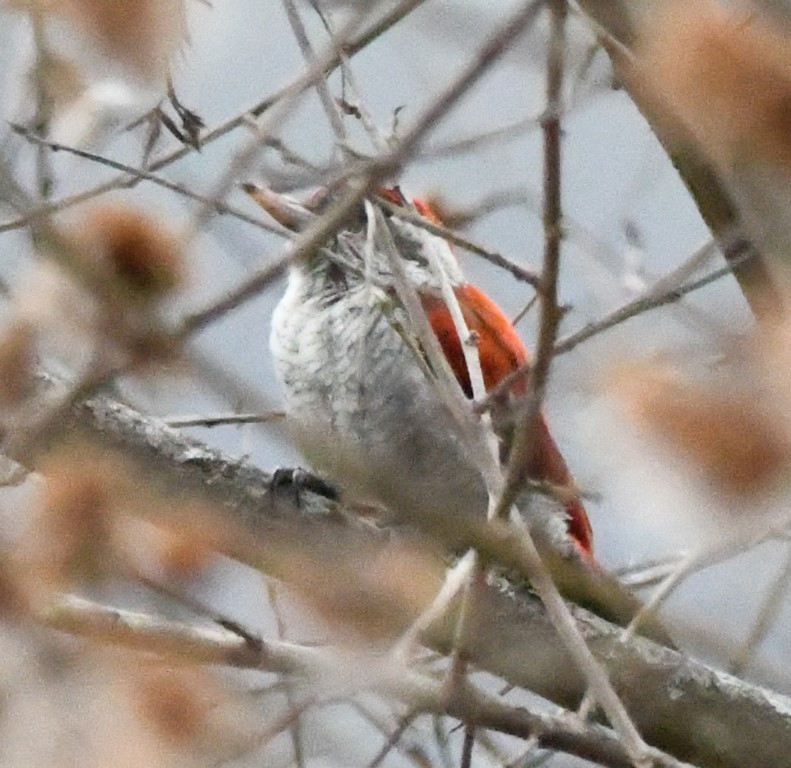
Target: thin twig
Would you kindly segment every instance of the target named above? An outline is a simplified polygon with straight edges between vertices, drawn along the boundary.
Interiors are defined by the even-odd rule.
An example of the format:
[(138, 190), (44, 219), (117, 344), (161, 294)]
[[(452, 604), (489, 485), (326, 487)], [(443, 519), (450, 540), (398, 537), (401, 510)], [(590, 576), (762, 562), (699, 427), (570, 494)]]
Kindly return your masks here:
[[(534, 441), (542, 403), (552, 359), (557, 329), (562, 313), (558, 303), (558, 282), (562, 233), (561, 182), (561, 119), (565, 48), (566, 0), (549, 0), (550, 18), (550, 38), (547, 67), (547, 110), (543, 121), (544, 137), (544, 217), (545, 245), (544, 260), (539, 291), (540, 305), (539, 335), (535, 359), (532, 367), (523, 413), (514, 438), (502, 493), (498, 499), (495, 514), (502, 519), (510, 519), (512, 508), (523, 485), (524, 471), (535, 448)], [(548, 613), (575, 662), (624, 745), (633, 763), (640, 766), (650, 765), (646, 757), (648, 749), (611, 684), (604, 670), (594, 657), (580, 633), (541, 557), (524, 523), (524, 535), (520, 543), (531, 573), (531, 582), (547, 608)], [(512, 518), (517, 522), (522, 519), (517, 514)]]
[(638, 590), (655, 585), (665, 579), (684, 557), (684, 552), (625, 566), (614, 570), (614, 574), (623, 585), (633, 590)]
[(534, 294), (519, 312), (514, 317), (512, 321), (512, 325), (516, 326), (524, 319), (538, 302), (538, 294)]
[[(293, 0), (282, 0), (286, 15), (306, 65), (313, 68), (318, 60), (296, 6)], [(341, 142), (345, 141), (346, 133), (342, 115), (340, 113), (330, 92), (326, 76), (323, 76), (316, 81), (314, 86), (336, 139)], [(333, 35), (332, 44), (330, 50), (343, 51), (342, 36), (339, 41)]]
[(708, 238), (701, 246), (696, 249), (677, 266), (651, 284), (648, 293), (659, 295), (667, 293), (682, 286), (696, 274), (701, 272), (704, 266), (708, 266), (709, 261), (716, 255), (718, 246), (714, 238)]
[(286, 414), (282, 411), (270, 411), (261, 413), (229, 414), (220, 414), (208, 416), (191, 416), (167, 417), (162, 420), (169, 426), (174, 428), (201, 427), (211, 428), (217, 426), (267, 423), (284, 419)]
[[(304, 740), (302, 730), (302, 721), (298, 713), (289, 727), (291, 738), (294, 760), (297, 768), (304, 768), (306, 763), (305, 759)], [(278, 599), (278, 586), (272, 581), (267, 581), (267, 590), (269, 603), (275, 616), (278, 640), (283, 641), (287, 639), (287, 629), (284, 617)], [(288, 705), (290, 711), (297, 712), (298, 708), (293, 686), (290, 680), (286, 680), (285, 694)]]
[[(362, 93), (351, 65), (351, 59), (341, 49), (340, 56), (340, 66), (343, 88), (343, 111), (351, 111), (361, 123), (376, 151), (383, 152), (389, 144), (376, 124), (371, 111), (365, 103), (362, 97)], [(310, 4), (321, 20), (330, 38), (335, 39), (336, 35), (335, 26), (330, 11), (318, 0), (310, 0)], [(347, 88), (355, 95), (355, 103), (350, 103), (347, 93)]]
[(444, 143), (430, 144), (425, 147), (418, 156), (422, 159), (452, 157), (456, 155), (480, 150), (485, 144), (506, 139), (517, 138), (540, 128), (541, 121), (539, 116), (519, 119), (493, 129), (481, 131), (472, 136), (467, 136)]
[[(394, 645), (392, 651), (397, 657), (405, 659), (411, 657), (421, 637), (429, 628), (433, 624), (449, 613), (452, 603), (471, 581), (471, 575), (476, 565), (476, 559), (474, 553), (471, 549), (453, 566), (447, 570), (442, 586), (434, 596), (431, 602), (410, 625)], [(458, 621), (455, 630), (458, 640)], [(459, 647), (459, 643), (454, 643), (455, 648)]]
[(655, 614), (659, 607), (688, 576), (701, 570), (740, 554), (773, 538), (782, 538), (787, 535), (787, 521), (782, 518), (777, 521), (771, 521), (759, 530), (741, 528), (737, 532), (726, 539), (709, 546), (703, 546), (682, 558), (671, 573), (663, 581), (634, 617), (622, 634), (622, 639), (626, 641), (632, 638), (644, 620)]
[(397, 745), (409, 727), (415, 720), (415, 714), (410, 712), (400, 719), (396, 728), (386, 735), (385, 742), (377, 753), (368, 764), (367, 768), (377, 768)]
[(530, 367), (530, 377), (520, 426), (515, 433), (502, 493), (498, 501), (496, 516), (506, 519), (524, 481), (524, 467), (529, 465), (534, 448), (534, 438), (547, 383), (555, 339), (562, 313), (558, 303), (558, 282), (562, 233), (561, 184), (561, 130), (562, 88), (564, 72), (565, 21), (566, 9), (565, 0), (553, 0), (548, 3), (551, 13), (551, 37), (548, 49), (547, 76), (547, 106), (543, 120), (544, 150), (544, 207), (543, 214), (545, 249), (543, 266), (538, 288), (540, 312), (538, 341), (534, 359)]
[[(30, 17), (36, 51), (36, 58), (34, 68), (34, 75), (36, 91), (36, 106), (33, 124), (36, 134), (43, 137), (48, 133), (52, 114), (52, 83), (54, 61), (50, 53), (47, 39), (45, 18), (43, 10), (36, 6), (31, 6)], [(54, 181), (48, 153), (40, 145), (36, 152), (36, 173), (38, 192), (43, 201), (51, 195)]]
[[(345, 85), (354, 95), (355, 100), (353, 104), (349, 103), (348, 96), (344, 96), (344, 107), (352, 108), (355, 115), (361, 123), (373, 147), (379, 152), (384, 151), (388, 145), (388, 141), (377, 125), (371, 110), (367, 105), (363, 97), (361, 88), (358, 82), (349, 58), (341, 53), (341, 70)], [(328, 23), (330, 34), (335, 35), (332, 26)]]
[(58, 143), (36, 135), (22, 126), (10, 122), (9, 127), (16, 133), (35, 145), (46, 147), (53, 152), (65, 152), (89, 161), (115, 169), (149, 182), (206, 205), (214, 205), (216, 213), (231, 216), (252, 225), (257, 228), (284, 237), (290, 237), (291, 233), (283, 228), (275, 226), (261, 219), (250, 216), (242, 211), (222, 201), (211, 201), (207, 198), (195, 192), (186, 186), (169, 180), (148, 171), (142, 170), (94, 153)]
[(738, 676), (742, 675), (756, 650), (764, 640), (774, 624), (788, 594), (789, 583), (791, 583), (791, 546), (787, 546), (785, 562), (772, 583), (761, 605), (748, 637), (731, 655), (727, 669), (730, 673)]
[[(581, 329), (559, 341), (555, 346), (555, 355), (563, 354), (570, 351), (581, 343), (628, 320), (651, 310), (671, 304), (727, 275), (732, 275), (733, 268), (739, 264), (741, 260), (734, 260), (708, 274), (679, 287), (672, 288), (662, 293), (655, 293), (651, 288), (646, 294), (630, 302), (598, 321), (588, 324)], [(745, 261), (751, 258), (751, 254), (744, 254), (740, 259)]]
[(791, 547), (786, 546), (786, 561), (766, 594), (751, 631), (743, 645), (739, 646), (731, 655), (728, 671), (734, 675), (741, 675), (758, 647), (764, 640), (772, 627), (788, 593), (788, 586), (791, 581)]
[(472, 761), (473, 749), (475, 742), (475, 728), (468, 725), (464, 730), (464, 734), (460, 764), (460, 768), (472, 768)]

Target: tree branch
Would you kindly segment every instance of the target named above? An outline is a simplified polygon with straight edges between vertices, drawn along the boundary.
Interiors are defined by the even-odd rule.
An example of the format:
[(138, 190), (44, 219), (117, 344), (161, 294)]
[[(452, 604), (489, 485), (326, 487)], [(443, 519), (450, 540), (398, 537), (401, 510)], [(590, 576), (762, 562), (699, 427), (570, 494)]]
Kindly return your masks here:
[[(265, 553), (282, 541), (311, 550), (311, 556), (337, 560), (339, 552), (375, 553), (387, 544), (387, 535), (336, 504), (307, 492), (272, 495), (271, 476), (245, 460), (233, 459), (119, 403), (99, 397), (76, 406), (68, 437), (82, 436), (123, 457), (126, 466), (142, 468), (148, 480), (179, 497), (194, 491), (219, 502), (218, 515), (244, 532), (243, 538), (223, 542), (228, 555), (241, 557), (270, 573), (272, 564)], [(621, 630), (577, 607), (572, 610), (595, 656), (609, 668), (612, 683), (647, 743), (704, 768), (742, 768), (784, 764), (791, 749), (791, 699), (751, 685), (639, 637), (621, 644)], [(473, 631), (466, 634), (464, 653), (473, 665), (568, 708), (577, 707), (586, 687), (537, 598), (501, 582), (483, 587), (476, 605)], [(455, 619), (452, 614), (426, 631), (422, 641), (443, 654), (453, 648)], [(171, 506), (164, 506), (160, 513), (167, 519)]]

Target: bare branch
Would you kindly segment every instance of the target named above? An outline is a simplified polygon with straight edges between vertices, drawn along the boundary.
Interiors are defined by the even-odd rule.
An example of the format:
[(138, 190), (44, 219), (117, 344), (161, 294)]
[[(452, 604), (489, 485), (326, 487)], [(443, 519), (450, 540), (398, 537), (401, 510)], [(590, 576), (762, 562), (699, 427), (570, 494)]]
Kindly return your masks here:
[[(315, 64), (317, 58), (298, 10), (293, 0), (282, 0), (291, 29), (296, 39), (305, 62), (311, 69)], [(337, 140), (344, 141), (346, 136), (345, 128), (342, 117), (331, 94), (326, 78), (321, 78), (316, 81), (315, 87), (320, 99), (323, 108)], [(342, 38), (336, 46), (334, 38), (332, 48), (343, 49)]]
[(600, 320), (589, 324), (558, 342), (555, 346), (555, 354), (559, 355), (570, 351), (583, 342), (632, 318), (652, 310), (677, 302), (686, 296), (728, 275), (733, 274), (734, 265), (738, 266), (743, 261), (752, 258), (752, 252), (742, 254), (741, 260), (731, 260), (728, 264), (686, 284), (678, 287), (673, 287), (659, 293), (652, 288), (647, 293), (619, 308)]
[(791, 547), (787, 546), (785, 562), (775, 578), (762, 602), (760, 609), (749, 634), (742, 644), (732, 653), (728, 669), (732, 674), (737, 675), (743, 674), (752, 657), (771, 629), (781, 610), (791, 582)]
[[(147, 480), (181, 497), (192, 489), (221, 503), (217, 509), (233, 526), (242, 526), (247, 534), (222, 543), (228, 554), (261, 566), (261, 553), (285, 541), (292, 552), (297, 543), (314, 559), (323, 555), (336, 560), (342, 551), (364, 552), (385, 544), (382, 532), (335, 505), (306, 491), (298, 497), (272, 495), (269, 476), (248, 462), (230, 458), (120, 404), (99, 397), (76, 406), (73, 431), (121, 455), (125, 466), (143, 468)], [(577, 608), (572, 613), (582, 628), (594, 654), (608, 664), (613, 685), (648, 742), (706, 768), (742, 768), (746, 766), (780, 765), (791, 748), (791, 701), (714, 671), (639, 637), (622, 644), (621, 630)], [(485, 587), (476, 603), (475, 631), (466, 634), (464, 652), (472, 664), (570, 708), (577, 706), (586, 688), (539, 602), (528, 593), (516, 593), (501, 585)], [(425, 631), (424, 642), (444, 654), (454, 646), (453, 616)], [(453, 544), (476, 547), (492, 556), (492, 545), (481, 538), (463, 537)], [(525, 647), (530, 649), (530, 664), (524, 664)]]
[(46, 625), (57, 630), (88, 637), (129, 648), (157, 654), (170, 659), (188, 660), (195, 663), (225, 665), (235, 667), (257, 668), (261, 663), (261, 647), (227, 630), (168, 621), (140, 613), (106, 607), (75, 595), (63, 595), (41, 610), (38, 617)]

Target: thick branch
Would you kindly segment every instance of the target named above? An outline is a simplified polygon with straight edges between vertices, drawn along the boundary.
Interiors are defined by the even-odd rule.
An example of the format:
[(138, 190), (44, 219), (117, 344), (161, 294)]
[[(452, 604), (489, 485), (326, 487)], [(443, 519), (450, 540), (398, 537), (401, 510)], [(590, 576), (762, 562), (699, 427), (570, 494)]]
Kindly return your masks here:
[[(791, 751), (791, 700), (751, 685), (640, 638), (621, 644), (619, 629), (578, 608), (573, 611), (598, 659), (607, 665), (615, 688), (647, 743), (704, 768), (742, 768), (784, 764)], [(269, 548), (286, 539), (332, 557), (338, 551), (375, 552), (387, 541), (380, 531), (334, 504), (306, 492), (272, 498), (269, 475), (246, 461), (232, 459), (120, 404), (100, 397), (76, 407), (71, 435), (79, 434), (121, 455), (127, 466), (143, 468), (149, 480), (178, 496), (194, 492), (216, 499), (227, 522), (245, 531), (245, 546), (230, 542), (228, 554), (238, 557), (240, 551), (260, 566)], [(465, 651), (474, 665), (569, 708), (576, 707), (584, 693), (584, 683), (577, 674), (542, 607), (535, 597), (500, 584), (483, 589)], [(423, 641), (442, 653), (453, 647), (453, 616), (430, 629)]]

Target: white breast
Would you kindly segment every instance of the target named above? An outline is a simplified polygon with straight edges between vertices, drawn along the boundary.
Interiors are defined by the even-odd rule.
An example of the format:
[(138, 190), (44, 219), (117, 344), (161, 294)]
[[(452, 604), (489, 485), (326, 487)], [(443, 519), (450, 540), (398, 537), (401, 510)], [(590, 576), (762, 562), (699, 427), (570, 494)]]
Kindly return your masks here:
[(483, 483), (467, 458), (465, 448), (456, 435), (452, 420), (403, 339), (391, 326), (364, 283), (357, 283), (333, 301), (315, 295), (315, 288), (300, 270), (292, 271), (287, 291), (274, 313), (271, 346), (295, 440), (310, 463), (354, 498), (384, 504), (395, 513), (414, 514), (485, 513), (486, 499)]

